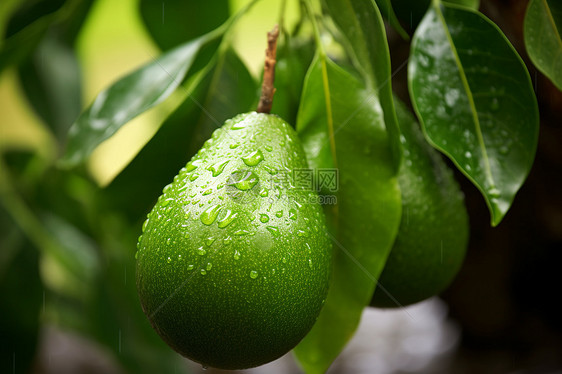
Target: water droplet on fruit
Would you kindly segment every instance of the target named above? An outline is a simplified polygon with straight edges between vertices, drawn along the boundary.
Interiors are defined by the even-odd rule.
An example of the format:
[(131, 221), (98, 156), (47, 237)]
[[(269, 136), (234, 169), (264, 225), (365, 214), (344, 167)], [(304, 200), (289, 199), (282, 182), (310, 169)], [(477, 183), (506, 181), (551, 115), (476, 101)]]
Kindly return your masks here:
[(236, 250), (233, 257), (234, 259), (235, 260), (239, 260), (240, 256), (240, 252)]
[(269, 221), (269, 216), (266, 214), (260, 214), (260, 221), (263, 223), (265, 223)]
[(296, 220), (297, 218), (297, 211), (294, 209), (290, 209), (289, 212), (289, 218), (293, 220)]
[(185, 169), (186, 172), (190, 172), (194, 170), (203, 163), (202, 162), (201, 160), (190, 161), (186, 166)]
[(258, 182), (258, 176), (254, 173), (250, 171), (236, 171), (229, 176), (228, 185), (234, 185), (238, 190), (245, 191), (252, 189)]
[(287, 259), (284, 257), (283, 257), (282, 261), (285, 265), (287, 263)]
[(244, 236), (249, 234), (249, 231), (241, 229), (242, 230), (238, 230), (233, 233), (234, 235), (239, 236)]
[(312, 269), (313, 265), (312, 267), (312, 259), (309, 259), (308, 261), (309, 265), (309, 269), (310, 267)]
[(210, 263), (207, 263), (206, 268), (207, 271), (210, 271), (212, 268), (212, 263), (208, 262)]
[(206, 190), (201, 194), (204, 196), (208, 195), (212, 193), (212, 189), (208, 189)]
[(202, 256), (206, 254), (206, 250), (202, 247), (201, 247), (196, 250), (196, 251), (198, 255)]
[(207, 271), (205, 269), (201, 269), (200, 271), (201, 275), (206, 275)]
[(259, 195), (262, 197), (267, 197), (268, 195), (268, 190), (264, 188), (259, 192)]
[(168, 206), (174, 199), (170, 198), (169, 199), (165, 199), (167, 200), (162, 201), (161, 206), (164, 207)]
[(229, 245), (232, 241), (232, 237), (228, 236), (224, 239), (223, 240), (224, 245)]
[(197, 174), (192, 174), (189, 179), (190, 181), (194, 181), (200, 176)]
[(167, 263), (171, 263), (172, 260), (171, 257), (168, 257), (167, 259)]
[(276, 212), (275, 213), (276, 217), (281, 218), (283, 216), (283, 212), (284, 211), (280, 210)]
[(239, 143), (234, 143), (230, 144), (229, 148), (232, 149), (234, 149), (238, 147), (239, 145)]
[(193, 270), (194, 266), (195, 265), (191, 264), (187, 266), (187, 270), (189, 271)]
[(142, 226), (142, 232), (144, 233), (146, 229), (149, 222), (149, 221), (148, 217), (144, 222)]
[(271, 226), (267, 226), (266, 228), (272, 235), (277, 237), (278, 235), (279, 237), (279, 231), (277, 227)]
[(264, 157), (260, 149), (257, 150), (243, 157), (242, 158), (243, 162), (248, 166), (254, 166), (258, 165), (261, 161), (263, 161)]
[(237, 217), (238, 215), (238, 213), (233, 213), (231, 210), (227, 210), (225, 216), (221, 219), (218, 222), (218, 227), (220, 228), (224, 228), (231, 224)]
[(209, 169), (212, 173), (212, 176), (215, 177), (219, 176), (223, 171), (226, 165), (228, 164), (229, 160), (225, 160), (227, 161), (219, 162), (218, 162), (210, 166)]
[(258, 272), (254, 270), (253, 269), (250, 273), (250, 278), (255, 279), (258, 277)]
[(139, 251), (136, 251), (135, 255), (135, 259), (138, 259)]
[(204, 244), (207, 246), (211, 246), (214, 242), (217, 239), (213, 237), (209, 237), (205, 239)]
[(276, 168), (266, 165), (262, 167), (271, 175), (275, 175), (279, 172), (278, 171)]
[(201, 222), (205, 224), (206, 225), (211, 225), (216, 219), (218, 215), (221, 208), (219, 205), (213, 205), (205, 210), (201, 215), (200, 218)]
[(310, 236), (307, 234), (309, 233), (303, 230), (298, 230), (297, 232), (297, 236), (302, 237), (306, 237)]
[(232, 130), (236, 130), (243, 129), (247, 126), (246, 125), (244, 122), (238, 122), (240, 123), (235, 123), (231, 128)]

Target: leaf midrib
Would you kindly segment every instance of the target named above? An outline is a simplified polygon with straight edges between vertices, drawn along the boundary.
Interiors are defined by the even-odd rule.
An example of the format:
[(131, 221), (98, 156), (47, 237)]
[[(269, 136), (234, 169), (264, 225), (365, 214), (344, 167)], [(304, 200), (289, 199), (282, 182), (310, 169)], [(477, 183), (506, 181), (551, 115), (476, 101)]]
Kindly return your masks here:
[(495, 188), (495, 182), (491, 171), (491, 167), (484, 140), (473, 96), (459, 56), (453, 41), (443, 14), (442, 13), (440, 8), (441, 2), (440, 0), (434, 0), (432, 4), (440, 21), (441, 22), (455, 60), (464, 89), (468, 99), (472, 115), (476, 133), (482, 156), (484, 163), (484, 171), (489, 185), (488, 188), (491, 189)]

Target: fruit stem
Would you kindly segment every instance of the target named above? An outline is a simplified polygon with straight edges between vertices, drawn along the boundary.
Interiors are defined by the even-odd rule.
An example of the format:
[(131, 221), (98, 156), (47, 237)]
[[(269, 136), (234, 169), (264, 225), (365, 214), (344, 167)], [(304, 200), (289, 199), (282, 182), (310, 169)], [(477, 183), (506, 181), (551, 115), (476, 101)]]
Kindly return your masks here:
[(261, 94), (257, 110), (260, 113), (270, 113), (273, 101), (273, 96), (275, 92), (274, 82), (275, 74), (277, 40), (279, 33), (279, 28), (276, 24), (273, 29), (267, 34), (267, 39), (268, 45), (266, 50), (266, 54), (264, 67), (263, 80)]

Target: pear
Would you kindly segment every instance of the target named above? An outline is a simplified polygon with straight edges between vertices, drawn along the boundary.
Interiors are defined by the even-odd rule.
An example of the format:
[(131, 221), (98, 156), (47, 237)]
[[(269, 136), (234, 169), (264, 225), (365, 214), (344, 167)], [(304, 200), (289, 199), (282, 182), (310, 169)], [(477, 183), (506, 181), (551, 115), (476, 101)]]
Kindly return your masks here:
[(315, 190), (306, 183), (298, 183), (297, 173), (310, 174), (304, 152), (295, 132), (286, 122), (274, 115), (253, 112), (236, 116), (217, 129), (203, 147), (166, 187), (143, 225), (143, 232), (138, 244), (136, 276), (138, 292), (143, 310), (153, 327), (165, 342), (182, 355), (206, 366), (228, 369), (239, 369), (253, 367), (272, 361), (291, 350), (310, 330), (318, 316), (327, 294), (331, 267), (331, 243), (326, 234), (325, 218)]

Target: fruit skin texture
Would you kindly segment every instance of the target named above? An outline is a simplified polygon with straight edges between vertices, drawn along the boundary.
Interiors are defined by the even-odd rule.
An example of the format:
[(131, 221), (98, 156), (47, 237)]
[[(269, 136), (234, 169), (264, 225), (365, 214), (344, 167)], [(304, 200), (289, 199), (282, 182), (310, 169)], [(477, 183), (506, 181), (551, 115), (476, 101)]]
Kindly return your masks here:
[(144, 224), (137, 254), (137, 288), (143, 309), (157, 333), (177, 352), (206, 366), (228, 369), (249, 368), (269, 362), (288, 352), (308, 333), (317, 318), (327, 294), (331, 264), (331, 243), (326, 235), (325, 218), (317, 201), (315, 192), (294, 188), (287, 189), (285, 178), (292, 174), (284, 171), (307, 168), (305, 154), (293, 129), (277, 116), (252, 112), (240, 115), (226, 122), (167, 186)]
[(397, 237), (382, 273), (370, 305), (377, 307), (401, 307), (418, 302), (442, 292), (454, 278), (463, 263), (468, 241), (468, 219), (463, 195), (454, 179), (451, 171), (445, 164), (438, 153), (427, 144), (417, 124), (403, 104), (396, 102), (396, 108), (401, 129), (404, 154), (403, 163), (399, 172), (399, 182), (402, 198), (402, 218)]

